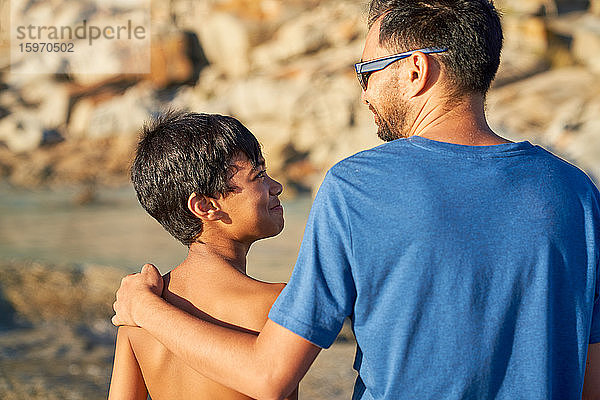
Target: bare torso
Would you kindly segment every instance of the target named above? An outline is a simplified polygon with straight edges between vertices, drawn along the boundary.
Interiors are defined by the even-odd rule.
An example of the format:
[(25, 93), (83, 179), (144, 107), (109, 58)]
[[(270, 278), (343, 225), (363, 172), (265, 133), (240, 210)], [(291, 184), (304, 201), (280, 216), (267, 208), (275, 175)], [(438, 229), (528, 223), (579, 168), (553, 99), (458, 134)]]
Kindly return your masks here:
[[(219, 275), (218, 281), (207, 280), (205, 276), (195, 276), (188, 271), (175, 270), (165, 276), (165, 288), (163, 296), (168, 302), (197, 317), (222, 325), (258, 335), (266, 322), (268, 313), (277, 296), (283, 288), (285, 284), (273, 284), (257, 281), (235, 270), (228, 270)], [(251, 398), (210, 380), (189, 367), (143, 329), (134, 327), (121, 327), (119, 331), (120, 338), (128, 341), (139, 366), (147, 389), (153, 400), (184, 399), (234, 400)], [(298, 398), (296, 392), (290, 399)]]

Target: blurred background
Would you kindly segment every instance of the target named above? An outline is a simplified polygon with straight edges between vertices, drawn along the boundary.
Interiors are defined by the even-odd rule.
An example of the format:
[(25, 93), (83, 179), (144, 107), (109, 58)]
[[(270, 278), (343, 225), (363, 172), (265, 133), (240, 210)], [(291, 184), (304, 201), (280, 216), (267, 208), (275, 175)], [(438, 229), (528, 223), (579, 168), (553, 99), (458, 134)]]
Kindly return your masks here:
[[(140, 127), (147, 118), (168, 107), (235, 116), (248, 126), (262, 144), (270, 173), (284, 184), (286, 227), (280, 236), (259, 242), (250, 250), (249, 274), (270, 281), (287, 281), (294, 262), (314, 191), (330, 166), (355, 152), (380, 144), (370, 111), (360, 103), (360, 90), (352, 66), (360, 58), (366, 31), (367, 0), (184, 0), (152, 1), (143, 9), (134, 1), (105, 1), (102, 8), (90, 0), (0, 0), (0, 399), (95, 399), (106, 398), (116, 331), (109, 322), (114, 293), (123, 274), (138, 270), (144, 262), (153, 262), (164, 273), (184, 259), (187, 252), (138, 206), (127, 176)], [(540, 144), (586, 171), (593, 179), (600, 174), (600, 0), (499, 0), (506, 38), (501, 68), (488, 100), (488, 116), (493, 128), (504, 137)], [(134, 17), (145, 12), (149, 14), (149, 73), (87, 73), (66, 67), (56, 70), (29, 63), (25, 53), (15, 56), (9, 36), (17, 15), (50, 24), (76, 26), (84, 19), (99, 26), (116, 14)], [(301, 386), (301, 399), (349, 399), (354, 377), (351, 365), (354, 353), (353, 337), (346, 326), (333, 348), (323, 353)], [(85, 61), (96, 67), (126, 66), (135, 61), (130, 54), (115, 54), (99, 45)]]

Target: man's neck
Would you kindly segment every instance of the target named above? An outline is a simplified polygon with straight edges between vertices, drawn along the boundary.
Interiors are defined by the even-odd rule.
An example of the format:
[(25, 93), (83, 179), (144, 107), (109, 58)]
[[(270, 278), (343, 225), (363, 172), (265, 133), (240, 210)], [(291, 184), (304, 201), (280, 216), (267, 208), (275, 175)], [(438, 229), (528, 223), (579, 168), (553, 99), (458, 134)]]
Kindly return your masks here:
[(511, 142), (499, 136), (490, 128), (485, 117), (484, 103), (485, 99), (481, 94), (466, 97), (460, 101), (450, 104), (431, 104), (427, 101), (419, 112), (408, 136), (421, 136), (428, 139), (444, 142), (457, 144), (477, 146), (502, 144)]

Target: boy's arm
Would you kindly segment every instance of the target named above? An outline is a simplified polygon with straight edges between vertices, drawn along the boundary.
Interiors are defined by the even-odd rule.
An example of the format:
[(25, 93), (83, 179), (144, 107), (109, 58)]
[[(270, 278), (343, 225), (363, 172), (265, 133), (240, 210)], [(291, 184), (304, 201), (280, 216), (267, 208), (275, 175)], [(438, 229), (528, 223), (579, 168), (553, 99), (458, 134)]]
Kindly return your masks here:
[(130, 400), (146, 400), (148, 394), (139, 365), (136, 359), (127, 334), (126, 330), (131, 328), (124, 327), (120, 327), (117, 336), (113, 368), (108, 399), (113, 400), (125, 399)]
[(588, 351), (585, 374), (583, 390), (583, 400), (596, 400), (600, 399), (600, 343), (596, 343), (588, 345)]
[(145, 265), (141, 273), (124, 278), (114, 306), (116, 314), (113, 318), (114, 325), (137, 325), (142, 327), (193, 368), (205, 376), (224, 385), (257, 399), (285, 399), (294, 391), (321, 349), (269, 319), (258, 336), (233, 330), (198, 319), (167, 303), (157, 295), (160, 276), (153, 266)]

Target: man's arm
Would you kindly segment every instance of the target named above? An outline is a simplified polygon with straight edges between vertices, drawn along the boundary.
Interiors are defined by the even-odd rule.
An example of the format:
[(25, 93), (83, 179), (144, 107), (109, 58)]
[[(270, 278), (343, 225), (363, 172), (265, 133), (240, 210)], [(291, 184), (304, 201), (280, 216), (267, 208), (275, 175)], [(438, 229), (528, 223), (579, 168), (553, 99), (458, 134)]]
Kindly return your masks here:
[(320, 351), (319, 347), (288, 330), (269, 320), (258, 336), (233, 330), (198, 319), (171, 305), (157, 295), (160, 275), (153, 266), (145, 265), (141, 273), (124, 278), (114, 306), (116, 314), (113, 318), (114, 325), (136, 325), (145, 329), (171, 351), (200, 373), (209, 378), (242, 393), (257, 399), (284, 399), (292, 393)]
[(596, 400), (600, 399), (600, 343), (596, 343), (588, 345), (588, 350), (585, 374), (583, 390), (583, 400)]
[(108, 398), (110, 400), (117, 400), (121, 399), (132, 400), (146, 400), (148, 394), (139, 365), (136, 359), (128, 337), (125, 331), (126, 327), (122, 327), (118, 330), (115, 352), (115, 356)]

